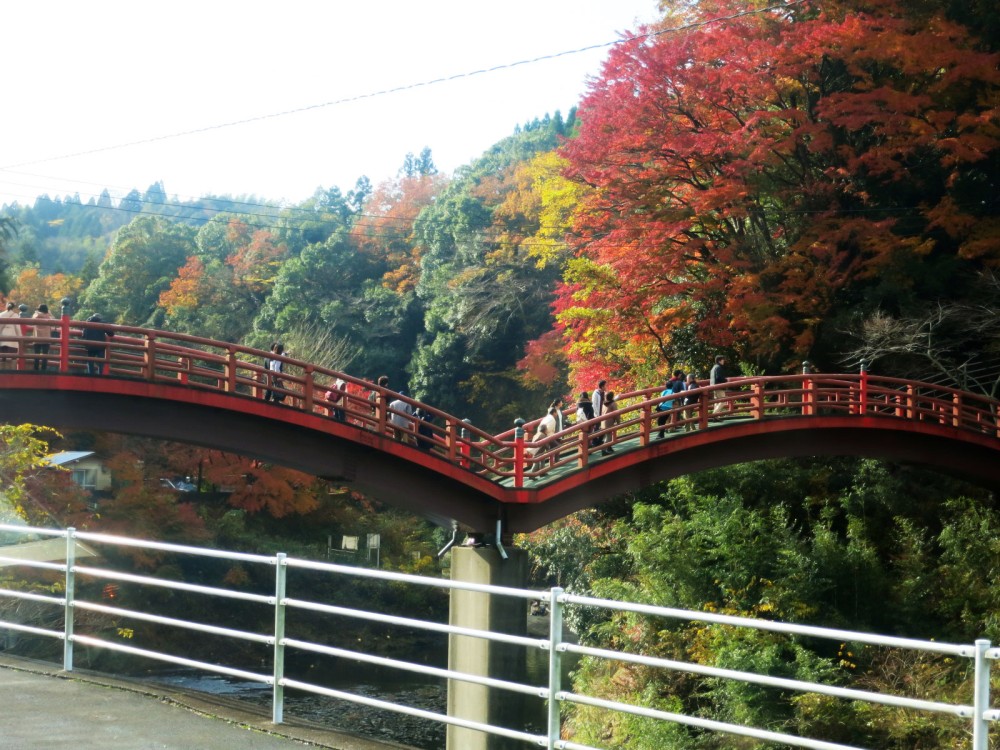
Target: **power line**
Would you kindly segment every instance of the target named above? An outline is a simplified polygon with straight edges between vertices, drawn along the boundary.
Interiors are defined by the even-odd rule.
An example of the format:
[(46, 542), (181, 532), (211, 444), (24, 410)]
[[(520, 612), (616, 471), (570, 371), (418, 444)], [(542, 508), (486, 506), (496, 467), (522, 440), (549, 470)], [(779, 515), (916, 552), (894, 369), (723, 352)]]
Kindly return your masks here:
[(522, 60), (379, 90), (372, 92), (286, 110), (136, 140), (128, 142), (0, 166), (0, 171), (12, 170), (22, 167), (86, 156), (174, 139), (288, 116), (330, 107), (338, 106), (480, 76), (618, 45), (696, 29), (717, 23), (769, 12), (788, 9), (807, 2), (809, 0), (790, 0), (790, 2), (737, 12), (732, 14), (653, 31), (620, 39)]

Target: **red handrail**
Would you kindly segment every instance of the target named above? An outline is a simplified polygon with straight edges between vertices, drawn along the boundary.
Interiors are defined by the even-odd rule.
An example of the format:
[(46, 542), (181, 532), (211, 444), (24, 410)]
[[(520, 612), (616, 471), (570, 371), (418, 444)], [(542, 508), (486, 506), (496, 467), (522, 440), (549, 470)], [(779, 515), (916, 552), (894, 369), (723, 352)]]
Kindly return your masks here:
[[(664, 397), (659, 386), (620, 394), (618, 411), (568, 426), (538, 442), (531, 441), (541, 417), (494, 436), (450, 414), (366, 380), (286, 356), (276, 356), (264, 350), (167, 331), (64, 319), (31, 321), (37, 334), (17, 337), (17, 369), (43, 375), (53, 372), (83, 375), (96, 364), (104, 374), (261, 399), (266, 388), (284, 397), (282, 405), (309, 414), (332, 416), (334, 405), (325, 398), (331, 383), (339, 379), (346, 385), (337, 406), (345, 425), (363, 431), (397, 435), (419, 452), (413, 460), (429, 455), (515, 488), (530, 486), (562, 469), (570, 470), (604, 458), (600, 452), (617, 447), (645, 447), (655, 444), (663, 432), (704, 430), (717, 420), (755, 421), (779, 417), (835, 415), (925, 422), (1000, 438), (998, 400), (934, 384), (868, 374), (805, 374), (735, 378), (720, 386), (701, 385), (683, 393)], [(434, 417), (423, 423), (389, 405), (397, 400)], [(269, 359), (278, 359), (286, 365), (278, 383), (264, 364)], [(96, 328), (109, 334), (107, 341), (83, 340), (83, 332)], [(401, 414), (410, 421), (392, 429), (392, 415)], [(49, 343), (48, 353), (33, 353), (32, 343)], [(39, 333), (49, 328), (58, 331), (58, 338)], [(664, 403), (671, 404), (666, 411), (657, 410)]]

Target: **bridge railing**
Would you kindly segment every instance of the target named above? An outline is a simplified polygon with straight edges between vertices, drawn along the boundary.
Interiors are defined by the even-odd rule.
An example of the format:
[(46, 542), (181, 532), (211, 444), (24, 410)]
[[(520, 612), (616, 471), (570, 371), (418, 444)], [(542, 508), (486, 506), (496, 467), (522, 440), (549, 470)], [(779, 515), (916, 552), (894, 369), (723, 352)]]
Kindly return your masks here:
[[(562, 736), (563, 711), (568, 705), (627, 715), (788, 746), (832, 750), (859, 750), (850, 746), (772, 728), (748, 726), (664, 708), (654, 696), (635, 704), (582, 693), (562, 685), (563, 659), (570, 655), (616, 665), (684, 673), (694, 680), (728, 681), (774, 689), (769, 701), (790, 706), (800, 696), (811, 694), (968, 721), (970, 750), (988, 750), (990, 725), (1000, 718), (990, 699), (991, 670), (1000, 652), (984, 639), (971, 644), (953, 644), (595, 598), (555, 589), (542, 590), (506, 588), (274, 555), (248, 554), (95, 533), (0, 525), (0, 537), (59, 539), (65, 544), (65, 562), (49, 562), (18, 556), (19, 545), (0, 546), (0, 564), (13, 573), (0, 590), (0, 630), (23, 638), (62, 641), (63, 669), (74, 670), (78, 647), (123, 653), (140, 660), (174, 665), (270, 686), (272, 719), (277, 724), (284, 721), (287, 688), (509, 738), (528, 746), (577, 750), (602, 750)], [(766, 631), (777, 637), (831, 641), (853, 650), (867, 646), (966, 663), (972, 676), (967, 695), (955, 694), (951, 700), (928, 700), (915, 695), (861, 690), (839, 680), (826, 682), (716, 667), (708, 661), (686, 662), (632, 650), (606, 649), (578, 643), (564, 626), (566, 612), (581, 607), (600, 619), (623, 614), (663, 631), (674, 623), (697, 623), (706, 628), (719, 628), (720, 640), (746, 630)], [(426, 677), (429, 685), (448, 681), (450, 690), (476, 684), (501, 695), (521, 696), (541, 721), (502, 726), (333, 688), (300, 674), (292, 653), (381, 667)], [(548, 635), (534, 638), (524, 630), (501, 632), (465, 628), (405, 612), (390, 612), (317, 600), (314, 574), (334, 583), (349, 579), (390, 587), (410, 586), (442, 592), (472, 592), (505, 607), (521, 607), (528, 620), (528, 604), (549, 609)], [(460, 671), (376, 653), (338, 639), (344, 620), (377, 625), (388, 632), (430, 637), (482, 639), (543, 653), (548, 661), (547, 678), (538, 685), (515, 675)], [(163, 574), (141, 575), (101, 559), (112, 550), (122, 554), (134, 549), (146, 559), (159, 559)], [(221, 562), (214, 581), (187, 582), (176, 571), (208, 568), (207, 559)], [(259, 570), (263, 576), (243, 575), (243, 580), (267, 580), (267, 584), (233, 584), (226, 565)], [(197, 613), (227, 611), (228, 622), (205, 622)], [(304, 637), (305, 632), (330, 634), (323, 642)], [(210, 608), (196, 604), (206, 600), (227, 606)], [(81, 564), (81, 554), (92, 556), (94, 564)], [(325, 590), (341, 590), (342, 582)]]
[[(113, 376), (173, 384), (258, 399), (274, 394), (282, 407), (333, 419), (358, 430), (392, 437), (422, 451), (412, 459), (423, 462), (429, 456), (461, 466), (492, 481), (522, 487), (607, 459), (610, 453), (648, 446), (670, 434), (705, 430), (721, 422), (824, 415), (889, 418), (928, 423), (1000, 437), (997, 400), (937, 385), (862, 373), (854, 374), (801, 374), (732, 379), (717, 387), (700, 382), (697, 388), (672, 396), (661, 396), (659, 386), (619, 394), (617, 411), (569, 425), (576, 409), (564, 410), (565, 430), (538, 441), (532, 440), (542, 416), (494, 436), (449, 414), (365, 380), (286, 356), (276, 357), (262, 350), (171, 332), (64, 319), (57, 321), (30, 321), (39, 334), (51, 328), (59, 337), (27, 335), (18, 338), (17, 368), (23, 371), (83, 374), (89, 370)], [(272, 357), (284, 362), (284, 371), (276, 377), (265, 364)], [(82, 340), (88, 329), (109, 333), (107, 341)], [(328, 397), (332, 384), (339, 380), (345, 384), (336, 403)], [(408, 412), (417, 409), (431, 419), (417, 419)], [(48, 350), (35, 352), (35, 344), (41, 340)], [(407, 410), (392, 408), (393, 403), (407, 405)]]

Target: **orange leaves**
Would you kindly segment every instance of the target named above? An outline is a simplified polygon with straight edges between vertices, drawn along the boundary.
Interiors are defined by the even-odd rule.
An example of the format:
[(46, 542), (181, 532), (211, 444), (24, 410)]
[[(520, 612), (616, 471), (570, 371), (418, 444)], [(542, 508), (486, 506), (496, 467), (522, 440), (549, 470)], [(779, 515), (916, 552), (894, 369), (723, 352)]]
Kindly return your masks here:
[[(588, 186), (574, 227), (577, 258), (568, 267), (557, 308), (575, 366), (619, 365), (624, 342), (639, 339), (661, 347), (665, 363), (695, 348), (731, 346), (775, 364), (806, 354), (846, 290), (871, 284), (892, 268), (899, 288), (917, 283), (904, 268), (913, 258), (949, 254), (987, 264), (1000, 260), (995, 227), (948, 195), (990, 180), (985, 174), (967, 175), (998, 157), (1000, 132), (996, 124), (1000, 78), (996, 56), (981, 54), (962, 28), (915, 12), (892, 0), (878, 0), (860, 9), (847, 3), (826, 3), (821, 13), (781, 17), (763, 14), (616, 47), (581, 107), (581, 134), (562, 149), (571, 178)], [(722, 15), (739, 5), (723, 1), (691, 12)], [(941, 229), (954, 241), (942, 243)]]
[(178, 271), (178, 275), (171, 283), (169, 288), (161, 293), (158, 303), (167, 310), (168, 314), (173, 315), (181, 308), (195, 308), (201, 300), (201, 288), (205, 268), (203, 262), (195, 256), (191, 256)]
[(254, 230), (247, 239), (245, 232), (239, 234), (239, 238), (243, 241), (235, 252), (226, 258), (226, 262), (232, 269), (234, 283), (256, 293), (266, 292), (273, 286), (276, 275), (283, 261), (288, 256), (288, 247), (282, 243), (277, 243), (272, 233), (268, 230)]

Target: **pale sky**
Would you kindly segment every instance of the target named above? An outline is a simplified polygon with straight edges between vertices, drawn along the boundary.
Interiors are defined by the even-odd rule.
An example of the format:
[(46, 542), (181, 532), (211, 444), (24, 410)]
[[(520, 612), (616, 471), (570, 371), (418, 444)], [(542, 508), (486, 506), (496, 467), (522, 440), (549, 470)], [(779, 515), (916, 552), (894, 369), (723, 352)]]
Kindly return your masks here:
[[(185, 199), (212, 193), (299, 202), (319, 188), (338, 186), (346, 192), (363, 173), (376, 184), (395, 175), (407, 154), (430, 146), (437, 168), (448, 173), (472, 160), (524, 122), (578, 104), (589, 77), (598, 73), (609, 46), (472, 76), (475, 71), (614, 42), (620, 34), (657, 17), (656, 0), (423, 0), (370, 0), (350, 3), (339, 0), (89, 0), (20, 0), (4, 3), (0, 60), (3, 112), (0, 140), (0, 203), (31, 204), (37, 195), (79, 195), (84, 202), (107, 187), (115, 197), (161, 180), (168, 194)], [(430, 85), (416, 85), (455, 76), (456, 80)]]

